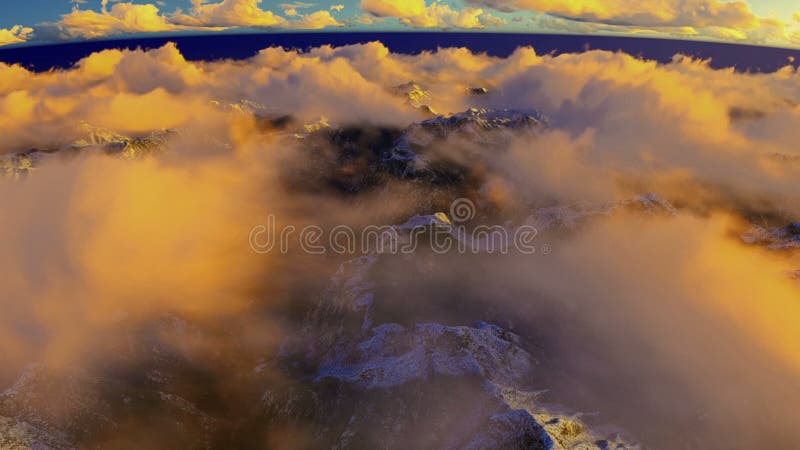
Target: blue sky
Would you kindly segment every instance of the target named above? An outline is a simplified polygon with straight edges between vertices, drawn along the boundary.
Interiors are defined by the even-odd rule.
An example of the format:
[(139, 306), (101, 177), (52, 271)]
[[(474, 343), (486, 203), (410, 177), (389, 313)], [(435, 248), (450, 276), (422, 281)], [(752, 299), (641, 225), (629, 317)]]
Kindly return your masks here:
[[(0, 5), (0, 45), (35, 41), (87, 39), (152, 32), (212, 31), (246, 29), (368, 29), (372, 30), (433, 29), (462, 29), (492, 31), (618, 34), (627, 34), (734, 41), (761, 44), (800, 47), (800, 4), (795, 0), (637, 0), (448, 0), (338, 0), (332, 1), (296, 0), (203, 0), (199, 9), (189, 0), (109, 0), (104, 8), (101, 0), (1, 0)], [(176, 15), (179, 8), (184, 14)]]

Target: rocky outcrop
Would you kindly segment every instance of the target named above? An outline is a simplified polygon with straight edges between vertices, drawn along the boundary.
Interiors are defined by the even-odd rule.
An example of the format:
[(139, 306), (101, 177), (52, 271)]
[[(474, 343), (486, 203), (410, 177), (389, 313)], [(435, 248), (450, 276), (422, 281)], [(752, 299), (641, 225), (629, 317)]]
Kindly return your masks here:
[(800, 249), (800, 223), (794, 222), (784, 227), (774, 228), (769, 229), (759, 226), (755, 226), (742, 236), (743, 241), (750, 244), (761, 245), (773, 250), (789, 250)]
[(139, 136), (128, 136), (106, 129), (92, 126), (83, 122), (77, 129), (78, 138), (67, 144), (51, 148), (39, 149), (31, 149), (21, 152), (16, 152), (0, 156), (0, 173), (17, 178), (26, 176), (30, 174), (47, 159), (57, 155), (69, 156), (88, 151), (100, 151), (106, 154), (132, 160), (165, 153), (170, 139), (178, 132), (174, 130), (160, 130)]
[(383, 160), (391, 172), (402, 177), (418, 176), (427, 172), (435, 171), (437, 161), (426, 154), (425, 149), (456, 139), (483, 147), (493, 147), (507, 144), (510, 139), (523, 133), (536, 133), (546, 128), (549, 124), (548, 119), (538, 110), (489, 110), (472, 108), (464, 112), (447, 116), (438, 116), (409, 126), (402, 135), (383, 155)]
[(22, 420), (9, 418), (0, 416), (0, 448), (7, 450), (72, 450), (76, 448), (74, 444), (70, 442), (66, 435), (58, 431), (43, 429)]
[(627, 212), (648, 215), (674, 215), (678, 212), (670, 203), (657, 194), (652, 193), (645, 195), (640, 195), (623, 201), (604, 203), (581, 202), (566, 206), (557, 206), (538, 209), (529, 217), (526, 223), (537, 228), (541, 232), (552, 230), (573, 230), (597, 218), (608, 217), (618, 213)]
[(431, 92), (424, 89), (413, 80), (409, 82), (396, 86), (391, 89), (392, 94), (405, 99), (411, 107), (415, 108), (428, 115), (436, 115), (435, 111), (431, 108), (430, 103), (432, 96)]
[[(391, 322), (376, 323), (372, 313), (378, 301), (370, 273), (383, 256), (373, 253), (342, 264), (317, 306), (308, 316), (302, 331), (285, 342), (281, 354), (282, 361), (294, 376), (305, 380), (284, 391), (267, 390), (262, 399), (264, 420), (272, 426), (279, 424), (310, 427), (319, 447), (342, 448), (360, 448), (378, 445), (384, 448), (503, 449), (552, 449), (635, 448), (613, 438), (599, 438), (576, 418), (551, 413), (537, 403), (538, 396), (527, 384), (537, 366), (535, 358), (524, 347), (520, 337), (495, 325), (483, 322), (459, 326), (425, 323), (406, 326)], [(448, 226), (451, 221), (443, 214), (416, 217), (391, 229), (401, 236), (421, 227)], [(639, 198), (642, 204), (658, 203), (655, 198)], [(332, 408), (338, 412), (333, 416), (328, 413)]]
[[(13, 386), (0, 394), (0, 448), (62, 449), (81, 448), (113, 448), (112, 442), (124, 438), (126, 443), (141, 442), (143, 446), (153, 445), (160, 449), (167, 445), (193, 449), (211, 448), (213, 438), (218, 429), (219, 420), (182, 395), (191, 379), (185, 363), (181, 363), (176, 357), (165, 354), (164, 347), (151, 342), (146, 355), (137, 352), (144, 351), (145, 341), (133, 341), (143, 346), (118, 355), (104, 367), (53, 367), (39, 364), (29, 366)], [(151, 436), (128, 435), (131, 428), (148, 427), (153, 432)]]

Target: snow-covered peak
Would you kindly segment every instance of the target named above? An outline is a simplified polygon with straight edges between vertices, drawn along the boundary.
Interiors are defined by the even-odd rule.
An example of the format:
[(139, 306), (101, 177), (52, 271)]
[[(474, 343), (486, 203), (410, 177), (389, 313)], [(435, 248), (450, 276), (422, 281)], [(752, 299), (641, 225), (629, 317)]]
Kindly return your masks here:
[(317, 379), (334, 378), (368, 389), (395, 387), (416, 380), (424, 380), (437, 375), (456, 377), (471, 375), (479, 376), (499, 385), (521, 384), (532, 367), (532, 357), (516, 345), (517, 337), (493, 325), (481, 323), (473, 327), (450, 327), (437, 324), (421, 324), (408, 328), (395, 324), (384, 324), (373, 328), (368, 338), (343, 352), (329, 358), (317, 374)]
[(467, 126), (474, 125), (486, 130), (495, 129), (520, 129), (545, 127), (549, 125), (549, 121), (543, 113), (534, 109), (486, 109), (470, 108), (466, 111), (446, 116), (440, 116), (424, 121), (419, 125), (430, 130), (438, 130), (443, 134), (462, 129)]
[(489, 93), (489, 89), (485, 87), (474, 87), (470, 88), (467, 88), (467, 92), (469, 95), (476, 96), (480, 96), (485, 95)]
[(173, 130), (158, 130), (142, 136), (134, 137), (121, 134), (114, 131), (89, 125), (83, 123), (82, 130), (85, 137), (77, 140), (67, 147), (71, 149), (100, 148), (108, 154), (117, 154), (125, 158), (134, 159), (166, 151), (166, 146), (169, 139), (177, 131)]
[(231, 112), (244, 115), (262, 115), (268, 112), (268, 108), (263, 104), (250, 100), (245, 99), (232, 103), (224, 102), (216, 100), (210, 100), (209, 104), (213, 107), (225, 112)]
[(139, 136), (128, 136), (112, 130), (91, 125), (84, 122), (79, 124), (76, 131), (78, 138), (64, 145), (41, 149), (33, 149), (4, 155), (0, 155), (0, 174), (15, 176), (23, 176), (27, 175), (37, 168), (45, 159), (55, 154), (65, 152), (76, 152), (98, 150), (110, 155), (118, 156), (128, 159), (136, 159), (166, 152), (169, 140), (176, 134), (177, 130), (158, 130)]
[(383, 161), (396, 175), (405, 176), (424, 170), (426, 163), (425, 157), (421, 155), (427, 147), (438, 142), (444, 142), (455, 139), (485, 146), (494, 146), (507, 142), (514, 137), (522, 133), (529, 133), (541, 131), (549, 126), (549, 121), (543, 113), (535, 109), (521, 110), (511, 110), (507, 109), (497, 110), (471, 108), (463, 112), (446, 116), (441, 115), (409, 126), (391, 148), (384, 152)]
[[(377, 292), (374, 268), (383, 257), (380, 253), (372, 253), (344, 263), (332, 278), (316, 309), (309, 314), (301, 331), (288, 338), (279, 356), (291, 366), (311, 369), (305, 387), (284, 395), (268, 390), (263, 397), (265, 411), (271, 416), (315, 417), (315, 408), (303, 409), (302, 405), (336, 405), (345, 409), (346, 430), (336, 433), (333, 439), (344, 447), (351, 436), (370, 430), (374, 420), (387, 420), (398, 429), (409, 425), (403, 412), (378, 407), (387, 400), (401, 410), (409, 399), (422, 398), (444, 381), (449, 386), (468, 385), (471, 395), (482, 398), (481, 407), (470, 410), (456, 420), (464, 422), (465, 432), (446, 448), (542, 448), (550, 449), (635, 448), (615, 439), (603, 439), (578, 419), (550, 411), (539, 403), (535, 391), (530, 391), (529, 382), (537, 366), (535, 359), (524, 347), (521, 337), (498, 326), (483, 322), (472, 325), (447, 325), (427, 322), (401, 325), (380, 313), (382, 299)], [(415, 216), (401, 225), (387, 227), (387, 234), (402, 237), (419, 228), (434, 227), (454, 227), (445, 213)], [(603, 212), (616, 208), (640, 208), (648, 212), (675, 211), (667, 202), (655, 195), (644, 195), (610, 205)], [(322, 432), (340, 425), (327, 422), (321, 414)], [(431, 400), (432, 406), (444, 410), (450, 407), (438, 400)], [(340, 396), (343, 391), (349, 393), (348, 401)], [(441, 420), (435, 413), (432, 420)]]
[(391, 88), (391, 92), (395, 95), (407, 99), (410, 105), (416, 108), (420, 108), (427, 107), (432, 97), (431, 93), (412, 80), (412, 81)]
[(439, 212), (432, 215), (414, 216), (403, 224), (394, 226), (395, 229), (402, 231), (410, 231), (414, 229), (431, 226), (442, 226), (447, 227), (453, 225), (446, 213)]
[(800, 249), (800, 222), (793, 222), (784, 227), (768, 229), (760, 226), (755, 226), (742, 236), (743, 241), (750, 244), (764, 245), (773, 250), (781, 250)]
[(670, 203), (658, 195), (651, 193), (616, 202), (603, 203), (581, 202), (566, 206), (556, 206), (537, 209), (527, 221), (529, 225), (535, 226), (540, 232), (555, 229), (561, 229), (572, 230), (592, 219), (604, 216), (609, 216), (622, 211), (636, 212), (648, 215), (663, 214), (674, 215), (678, 212)]

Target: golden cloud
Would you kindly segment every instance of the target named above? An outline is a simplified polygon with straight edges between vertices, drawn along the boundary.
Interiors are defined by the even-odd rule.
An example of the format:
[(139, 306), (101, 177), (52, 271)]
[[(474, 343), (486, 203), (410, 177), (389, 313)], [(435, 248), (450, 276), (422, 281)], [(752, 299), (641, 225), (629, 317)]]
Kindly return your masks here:
[(360, 7), (366, 12), (379, 17), (412, 17), (424, 15), (426, 10), (425, 0), (413, 0), (400, 2), (389, 0), (363, 0)]
[(277, 27), (299, 29), (318, 29), (345, 25), (333, 17), (327, 9), (300, 15), (294, 7), (287, 10), (293, 20), (288, 20), (282, 16), (260, 7), (262, 0), (222, 0), (216, 3), (196, 2), (190, 12), (177, 11), (171, 14), (161, 12), (156, 4), (138, 4), (126, 2), (114, 3), (109, 9), (106, 2), (99, 11), (76, 9), (62, 16), (60, 22), (40, 24), (33, 29), (29, 28), (15, 27), (10, 30), (0, 30), (0, 45), (21, 42), (33, 38), (49, 39), (98, 38), (123, 34), (127, 34), (195, 30), (217, 31), (237, 27)]
[(451, 28), (478, 29), (503, 24), (504, 20), (479, 8), (473, 8), (453, 9), (449, 4), (435, 2), (427, 7), (424, 0), (418, 0), (406, 2), (397, 2), (386, 0), (363, 0), (361, 6), (366, 13), (379, 18), (398, 18), (404, 25), (420, 28)]
[(468, 3), (485, 6), (504, 11), (529, 10), (585, 21), (615, 24), (646, 26), (689, 26), (698, 27), (713, 26), (750, 28), (757, 27), (758, 19), (745, 1), (726, 2), (717, 0), (645, 0), (634, 2), (619, 0), (602, 1), (598, 0), (580, 0), (576, 1), (558, 0), (468, 0)]
[(211, 27), (269, 27), (282, 25), (286, 22), (284, 18), (260, 7), (262, 0), (223, 0), (218, 3), (209, 3), (194, 1), (194, 6), (190, 14), (177, 13), (172, 17), (172, 21), (177, 24), (190, 26)]
[(97, 38), (116, 34), (146, 32), (156, 32), (178, 30), (182, 28), (169, 22), (165, 16), (161, 15), (158, 7), (152, 4), (116, 3), (108, 10), (104, 9), (100, 12), (76, 9), (62, 17), (58, 27), (65, 38)]
[(19, 43), (25, 42), (30, 39), (33, 32), (33, 28), (24, 27), (20, 25), (16, 25), (8, 29), (0, 29), (0, 46)]
[[(681, 56), (664, 65), (619, 53), (598, 51), (552, 56), (525, 47), (503, 59), (454, 48), (412, 55), (393, 54), (380, 42), (336, 48), (325, 46), (301, 52), (272, 47), (245, 61), (188, 62), (173, 44), (151, 51), (109, 50), (88, 56), (71, 69), (36, 74), (20, 66), (0, 64), (0, 153), (61, 147), (75, 141), (86, 123), (136, 135), (164, 129), (177, 129), (164, 157), (129, 161), (90, 151), (48, 159), (23, 183), (0, 177), (0, 200), (8, 214), (0, 214), (0, 272), (5, 275), (0, 305), (0, 349), (16, 360), (74, 361), (93, 351), (100, 332), (132, 318), (146, 320), (172, 313), (212, 320), (242, 312), (255, 299), (263, 307), (287, 301), (292, 268), (304, 274), (303, 282), (324, 280), (325, 271), (290, 257), (255, 256), (248, 248), (247, 233), (271, 211), (294, 223), (366, 222), (380, 209), (402, 216), (418, 213), (429, 196), (417, 182), (409, 198), (364, 195), (356, 202), (288, 194), (283, 178), (287, 161), (303, 167), (302, 146), (258, 125), (258, 117), (239, 105), (258, 105), (258, 115), (293, 115), (300, 124), (326, 117), (331, 124), (404, 128), (422, 116), (389, 88), (413, 79), (431, 93), (429, 106), (445, 112), (470, 108), (538, 108), (552, 118), (552, 127), (533, 139), (514, 139), (485, 153), (463, 157), (472, 142), (447, 141), (437, 150), (483, 175), (485, 183), (476, 188), (500, 207), (526, 208), (583, 201), (605, 202), (655, 191), (681, 208), (677, 217), (606, 217), (578, 233), (552, 237), (555, 251), (549, 258), (492, 259), (468, 294), (488, 288), (488, 299), (523, 320), (530, 311), (565, 310), (566, 321), (546, 322), (563, 331), (572, 323), (581, 333), (568, 340), (571, 355), (601, 357), (600, 369), (571, 371), (581, 386), (595, 386), (599, 370), (609, 369), (608, 385), (628, 393), (631, 378), (646, 379), (654, 374), (674, 376), (692, 397), (707, 400), (714, 414), (702, 424), (727, 439), (734, 429), (737, 442), (762, 442), (765, 428), (770, 436), (792, 435), (794, 396), (784, 397), (800, 368), (800, 352), (790, 344), (798, 339), (797, 284), (784, 273), (799, 267), (795, 254), (770, 252), (740, 243), (736, 233), (757, 217), (800, 217), (798, 149), (800, 110), (800, 75), (792, 66), (768, 74), (740, 73)], [(659, 399), (644, 409), (631, 407), (634, 396), (599, 388), (595, 405), (636, 411), (629, 423), (649, 431), (640, 411), (696, 420), (696, 410)], [(487, 95), (475, 97), (464, 94), (471, 86), (490, 86)], [(739, 421), (761, 420), (760, 427), (730, 427)], [(274, 335), (280, 330), (264, 326), (253, 334)], [(748, 409), (755, 395), (769, 406)], [(30, 329), (45, 331), (32, 340)]]

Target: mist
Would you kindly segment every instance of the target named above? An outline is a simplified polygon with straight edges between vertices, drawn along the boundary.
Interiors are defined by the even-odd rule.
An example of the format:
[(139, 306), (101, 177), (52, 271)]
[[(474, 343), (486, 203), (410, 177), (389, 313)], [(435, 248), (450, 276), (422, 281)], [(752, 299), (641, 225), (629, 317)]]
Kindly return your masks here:
[[(0, 65), (0, 156), (36, 151), (47, 156), (23, 177), (0, 175), (0, 271), (3, 275), (0, 318), (1, 388), (10, 387), (27, 365), (41, 364), (56, 372), (124, 373), (127, 383), (146, 369), (167, 372), (142, 354), (155, 341), (192, 369), (185, 379), (159, 380), (218, 420), (210, 441), (223, 446), (235, 431), (247, 430), (260, 445), (314, 440), (303, 425), (272, 429), (239, 417), (259, 408), (259, 398), (267, 389), (290, 392), (294, 382), (281, 362), (283, 342), (298, 333), (340, 265), (360, 255), (309, 255), (293, 240), (288, 251), (259, 254), (250, 247), (250, 232), (274, 214), (279, 228), (345, 225), (353, 229), (402, 223), (414, 215), (447, 212), (453, 199), (468, 198), (478, 206), (475, 223), (518, 227), (541, 208), (610, 204), (652, 192), (675, 207), (675, 214), (624, 210), (594, 215), (572, 229), (543, 230), (536, 240), (552, 249), (550, 255), (432, 255), (422, 250), (412, 258), (383, 258), (372, 273), (379, 321), (407, 324), (436, 322), (454, 326), (487, 320), (518, 334), (537, 363), (526, 385), (544, 392), (542, 404), (595, 426), (612, 428), (649, 448), (790, 448), (800, 442), (796, 405), (800, 405), (799, 284), (788, 275), (800, 267), (799, 254), (746, 243), (740, 237), (754, 225), (777, 228), (799, 219), (797, 130), (788, 125), (800, 119), (800, 76), (791, 66), (771, 74), (737, 73), (682, 56), (665, 65), (610, 51), (548, 56), (523, 47), (505, 60), (456, 48), (413, 55), (393, 55), (380, 42), (339, 48), (321, 47), (302, 52), (269, 47), (247, 61), (187, 62), (172, 43), (154, 51), (106, 51), (89, 56), (71, 69), (35, 74), (19, 66)], [(399, 176), (383, 168), (379, 154), (411, 125), (431, 117), (391, 89), (412, 79), (429, 92), (429, 109), (445, 115), (476, 107), (496, 110), (536, 108), (549, 118), (550, 125), (529, 133), (486, 132), (487, 145), (457, 136), (433, 140), (421, 152), (421, 169), (456, 166), (447, 180)], [(96, 136), (112, 132), (140, 138), (169, 131), (164, 153), (127, 159), (103, 150), (102, 145), (74, 146), (90, 130)], [(139, 443), (143, 449), (173, 446), (168, 426), (132, 414), (116, 427), (82, 437), (84, 443), (112, 445), (150, 425), (163, 438)], [(66, 423), (73, 413), (66, 402), (53, 420)], [(473, 87), (487, 87), (487, 95), (470, 95)], [(93, 395), (105, 401), (103, 388), (94, 386)]]

